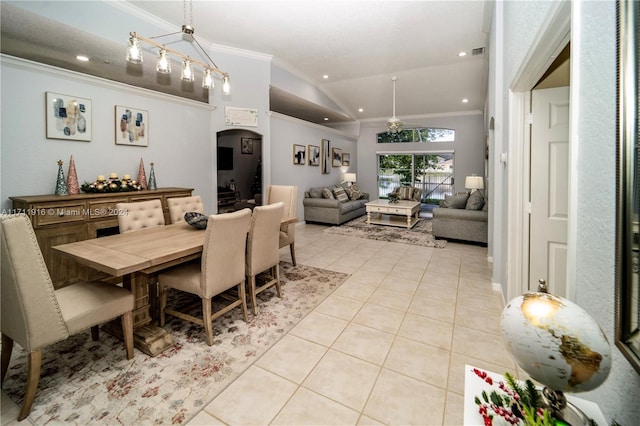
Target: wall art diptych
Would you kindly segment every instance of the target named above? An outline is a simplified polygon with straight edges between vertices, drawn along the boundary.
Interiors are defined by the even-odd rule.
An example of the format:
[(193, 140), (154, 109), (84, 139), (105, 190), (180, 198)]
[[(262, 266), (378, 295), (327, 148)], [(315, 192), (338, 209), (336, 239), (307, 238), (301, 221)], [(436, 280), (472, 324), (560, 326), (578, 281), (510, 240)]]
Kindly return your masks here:
[(115, 143), (120, 145), (141, 146), (148, 146), (149, 140), (149, 119), (147, 111), (134, 108), (115, 105)]
[(342, 149), (340, 148), (332, 148), (332, 166), (334, 167), (338, 167), (342, 166)]
[(46, 92), (46, 137), (50, 139), (58, 139), (80, 141), (91, 141), (92, 135), (91, 100), (52, 92)]
[(305, 165), (306, 163), (306, 147), (303, 145), (294, 144), (293, 147), (293, 164), (298, 165)]
[(350, 164), (350, 154), (348, 153), (343, 153), (342, 156), (342, 165), (345, 166), (349, 166)]

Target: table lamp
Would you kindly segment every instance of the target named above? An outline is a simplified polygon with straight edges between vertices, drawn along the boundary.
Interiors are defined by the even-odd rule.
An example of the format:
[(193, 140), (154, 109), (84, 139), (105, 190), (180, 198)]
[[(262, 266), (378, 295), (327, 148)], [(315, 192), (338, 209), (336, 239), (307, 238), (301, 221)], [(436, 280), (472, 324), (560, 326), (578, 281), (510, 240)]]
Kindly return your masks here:
[(470, 189), (472, 193), (479, 189), (484, 189), (484, 185), (483, 178), (480, 176), (473, 175), (471, 176), (467, 176), (465, 179), (465, 187), (466, 189)]
[(345, 182), (349, 183), (349, 186), (351, 186), (357, 181), (356, 178), (356, 173), (345, 173), (343, 177), (343, 182)]
[(611, 367), (611, 348), (604, 333), (592, 317), (580, 307), (569, 300), (548, 293), (544, 280), (540, 280), (540, 285), (537, 292), (531, 292), (511, 300), (503, 310), (501, 320), (501, 330), (504, 342), (513, 359), (531, 378), (544, 386), (541, 393), (543, 403), (554, 418), (574, 426), (590, 424), (590, 420), (583, 412), (566, 400), (563, 392), (579, 392), (591, 390), (602, 384), (607, 377)]

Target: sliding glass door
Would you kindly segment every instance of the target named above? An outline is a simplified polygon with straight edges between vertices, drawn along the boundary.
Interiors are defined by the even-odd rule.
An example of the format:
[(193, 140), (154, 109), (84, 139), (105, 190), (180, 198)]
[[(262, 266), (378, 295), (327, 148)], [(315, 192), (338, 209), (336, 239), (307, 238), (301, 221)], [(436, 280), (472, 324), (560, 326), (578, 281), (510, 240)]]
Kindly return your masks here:
[(378, 153), (378, 198), (384, 198), (398, 186), (407, 185), (422, 189), (421, 202), (427, 204), (437, 204), (447, 195), (453, 195), (454, 173), (454, 152), (430, 152), (428, 153)]

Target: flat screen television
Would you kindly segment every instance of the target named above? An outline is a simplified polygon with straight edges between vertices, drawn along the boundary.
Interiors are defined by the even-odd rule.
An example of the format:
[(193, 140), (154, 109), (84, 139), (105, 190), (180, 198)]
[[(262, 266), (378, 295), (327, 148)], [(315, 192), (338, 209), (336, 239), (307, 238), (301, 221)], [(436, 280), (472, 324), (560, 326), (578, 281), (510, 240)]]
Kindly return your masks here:
[(233, 147), (217, 147), (217, 170), (233, 170)]

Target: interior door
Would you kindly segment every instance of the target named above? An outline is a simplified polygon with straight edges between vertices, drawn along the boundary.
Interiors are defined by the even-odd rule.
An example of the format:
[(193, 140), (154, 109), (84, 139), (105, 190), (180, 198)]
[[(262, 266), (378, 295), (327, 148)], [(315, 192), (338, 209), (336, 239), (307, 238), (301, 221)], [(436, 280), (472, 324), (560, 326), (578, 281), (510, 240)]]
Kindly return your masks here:
[(546, 280), (549, 292), (567, 298), (566, 274), (568, 222), (569, 188), (569, 125), (570, 109), (569, 86), (548, 89), (532, 90), (531, 162), (531, 186), (530, 190), (531, 210), (530, 218), (529, 289), (536, 290), (540, 279)]

